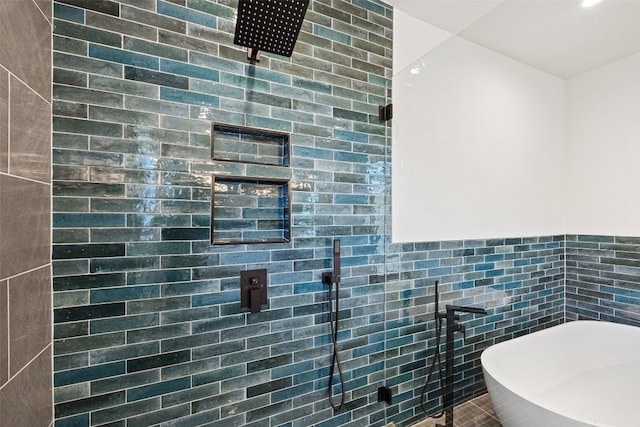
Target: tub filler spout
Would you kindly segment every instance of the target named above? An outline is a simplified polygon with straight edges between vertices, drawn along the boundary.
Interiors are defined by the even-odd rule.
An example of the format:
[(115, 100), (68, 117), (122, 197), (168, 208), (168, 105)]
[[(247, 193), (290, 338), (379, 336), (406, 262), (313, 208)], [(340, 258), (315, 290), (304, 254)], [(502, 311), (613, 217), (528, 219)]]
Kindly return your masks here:
[(453, 411), (454, 389), (453, 385), (454, 381), (454, 336), (455, 332), (462, 332), (466, 340), (466, 329), (464, 324), (459, 323), (460, 317), (457, 313), (461, 312), (466, 313), (487, 315), (487, 313), (485, 309), (473, 307), (452, 305), (446, 305), (446, 309), (445, 313), (437, 313), (437, 316), (446, 320), (446, 346), (445, 369), (446, 373), (445, 390), (443, 404), (445, 415), (445, 425), (437, 424), (438, 427), (453, 427)]

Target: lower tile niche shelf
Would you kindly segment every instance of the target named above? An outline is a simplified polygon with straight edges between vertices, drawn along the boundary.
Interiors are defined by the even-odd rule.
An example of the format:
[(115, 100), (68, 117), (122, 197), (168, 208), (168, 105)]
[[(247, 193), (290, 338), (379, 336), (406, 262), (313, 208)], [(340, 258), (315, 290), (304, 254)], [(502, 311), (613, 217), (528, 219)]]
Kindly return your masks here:
[(211, 235), (212, 245), (219, 245), (269, 243), (286, 243), (290, 241), (290, 191), (289, 180), (262, 178), (227, 176), (213, 176)]

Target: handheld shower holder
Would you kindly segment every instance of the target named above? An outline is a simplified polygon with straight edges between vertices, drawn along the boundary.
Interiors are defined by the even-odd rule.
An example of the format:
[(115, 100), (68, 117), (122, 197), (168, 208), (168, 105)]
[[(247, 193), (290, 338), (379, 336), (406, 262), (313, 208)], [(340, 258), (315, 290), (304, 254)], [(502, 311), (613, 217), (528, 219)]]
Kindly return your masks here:
[(326, 285), (331, 285), (336, 284), (340, 282), (340, 275), (336, 275), (332, 272), (323, 272), (322, 275), (322, 283)]

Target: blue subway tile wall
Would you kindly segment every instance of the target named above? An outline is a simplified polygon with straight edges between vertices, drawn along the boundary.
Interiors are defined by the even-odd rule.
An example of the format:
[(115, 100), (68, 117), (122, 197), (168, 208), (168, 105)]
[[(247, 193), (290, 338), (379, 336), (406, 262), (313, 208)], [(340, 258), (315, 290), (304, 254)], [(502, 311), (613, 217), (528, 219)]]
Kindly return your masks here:
[[(444, 311), (445, 304), (468, 305), (486, 308), (487, 316), (464, 314), (460, 318), (466, 327), (466, 341), (461, 334), (456, 339), (455, 370), (456, 402), (462, 402), (485, 391), (480, 360), (480, 353), (492, 344), (564, 322), (564, 307), (565, 247), (564, 236), (545, 236), (545, 237), (394, 244), (387, 246), (386, 275), (378, 280), (385, 282), (385, 382), (392, 390), (395, 404), (387, 409), (387, 420), (401, 426), (408, 426), (424, 418), (420, 405), (422, 390), (435, 347), (435, 291), (434, 280), (439, 280), (440, 300), (439, 310)], [(440, 392), (437, 373), (427, 389), (425, 405), (434, 414), (440, 407)], [(444, 351), (444, 338), (441, 344)]]
[(566, 313), (567, 320), (587, 319), (592, 320), (602, 320), (640, 326), (640, 238), (636, 237), (588, 235), (567, 235), (567, 245)]
[[(377, 389), (384, 373), (384, 286), (369, 292), (371, 269), (382, 271), (384, 219), (375, 208), (384, 189), (383, 171), (369, 173), (385, 160), (385, 125), (376, 118), (378, 103), (385, 97), (391, 71), (391, 10), (380, 2), (312, 2), (292, 59), (265, 54), (259, 64), (250, 65), (242, 48), (232, 45), (236, 1), (207, 1), (84, 2), (67, 0), (55, 3), (54, 151), (55, 391), (57, 425), (298, 425), (383, 425), (385, 407), (377, 402)], [(290, 181), (291, 211), (280, 202), (273, 206), (258, 190), (248, 199), (257, 209), (245, 206), (239, 194), (214, 213), (241, 231), (243, 221), (279, 235), (291, 228), (290, 243), (211, 246), (212, 177), (221, 182), (239, 182), (238, 177)], [(291, 133), (289, 168), (211, 160), (211, 122)], [(334, 415), (326, 398), (331, 350), (326, 289), (320, 282), (320, 273), (330, 268), (330, 247), (333, 236), (343, 237), (342, 331), (340, 337), (347, 381), (348, 410)], [(269, 308), (258, 315), (240, 309), (239, 271), (267, 267), (269, 274)], [(225, 150), (236, 156), (248, 147), (230, 143)], [(330, 34), (335, 40), (320, 39), (316, 34)]]
[[(389, 154), (388, 127), (377, 119), (378, 106), (385, 104), (391, 73), (392, 9), (378, 0), (312, 0), (292, 59), (265, 54), (259, 64), (249, 65), (244, 50), (232, 44), (237, 0), (60, 1), (55, 3), (53, 184), (54, 204), (55, 399), (56, 425), (277, 426), (383, 426), (388, 420), (406, 426), (419, 416), (419, 396), (434, 343), (433, 281), (441, 280), (443, 303), (482, 305), (490, 311), (486, 318), (465, 317), (469, 332), (466, 343), (459, 342), (457, 382), (463, 400), (483, 389), (479, 351), (494, 342), (562, 322), (564, 306), (564, 237), (546, 237), (403, 244), (388, 244)], [(290, 243), (211, 246), (212, 176), (291, 179)], [(289, 168), (211, 160), (211, 122), (291, 133)], [(331, 348), (326, 287), (320, 281), (321, 272), (331, 269), (331, 240), (341, 237), (343, 266), (341, 288), (339, 345), (344, 366), (347, 406), (335, 414), (328, 405), (327, 392)], [(269, 271), (269, 307), (251, 315), (240, 308), (239, 271), (264, 268)], [(387, 384), (395, 394), (392, 406), (377, 402), (377, 388)], [(430, 409), (438, 406), (436, 392), (431, 386), (428, 399)], [(236, 212), (229, 206), (226, 214), (233, 219)]]

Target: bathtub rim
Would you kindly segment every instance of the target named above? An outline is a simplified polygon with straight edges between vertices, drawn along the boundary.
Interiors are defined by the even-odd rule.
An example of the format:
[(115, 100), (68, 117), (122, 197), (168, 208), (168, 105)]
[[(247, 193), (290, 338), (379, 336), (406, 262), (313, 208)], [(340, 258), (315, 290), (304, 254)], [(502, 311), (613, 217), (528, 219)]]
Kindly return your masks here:
[[(569, 420), (581, 423), (581, 425), (599, 427), (608, 426), (608, 424), (593, 424), (593, 422), (580, 418), (574, 413), (570, 413), (550, 407), (542, 402), (537, 398), (535, 393), (524, 393), (520, 390), (516, 390), (508, 383), (503, 381), (504, 372), (501, 379), (500, 371), (496, 375), (497, 365), (496, 361), (491, 361), (491, 355), (497, 351), (503, 350), (501, 347), (509, 347), (514, 346), (516, 341), (520, 346), (524, 342), (532, 340), (531, 336), (536, 334), (539, 339), (540, 334), (549, 334), (558, 333), (558, 328), (564, 329), (579, 328), (583, 328), (589, 324), (593, 325), (597, 324), (600, 327), (615, 329), (634, 330), (636, 334), (640, 334), (640, 327), (621, 323), (607, 321), (593, 320), (576, 320), (574, 321), (569, 321), (540, 330), (495, 344), (484, 350), (481, 355), (481, 363), (484, 374), (490, 377), (492, 381), (509, 393), (546, 412), (555, 414)], [(486, 365), (492, 365), (490, 368)]]

